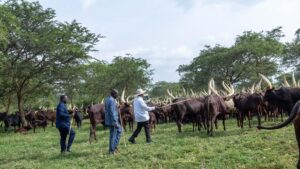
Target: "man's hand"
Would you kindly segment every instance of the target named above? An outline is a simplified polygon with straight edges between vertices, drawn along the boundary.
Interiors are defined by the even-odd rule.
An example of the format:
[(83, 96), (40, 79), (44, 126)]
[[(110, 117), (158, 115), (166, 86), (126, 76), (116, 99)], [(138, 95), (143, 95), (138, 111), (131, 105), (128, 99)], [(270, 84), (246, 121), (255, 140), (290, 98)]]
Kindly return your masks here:
[(162, 111), (162, 107), (155, 107), (155, 110), (160, 111)]
[(117, 123), (115, 123), (112, 125), (116, 128), (120, 128), (119, 127)]

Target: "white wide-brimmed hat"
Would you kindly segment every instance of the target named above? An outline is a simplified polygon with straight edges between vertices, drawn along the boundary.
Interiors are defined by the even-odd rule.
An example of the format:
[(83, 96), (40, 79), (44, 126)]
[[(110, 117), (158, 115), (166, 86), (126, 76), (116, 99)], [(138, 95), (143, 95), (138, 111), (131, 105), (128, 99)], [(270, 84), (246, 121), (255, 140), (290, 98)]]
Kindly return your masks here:
[(143, 94), (147, 92), (142, 89), (137, 89), (136, 94), (138, 96)]

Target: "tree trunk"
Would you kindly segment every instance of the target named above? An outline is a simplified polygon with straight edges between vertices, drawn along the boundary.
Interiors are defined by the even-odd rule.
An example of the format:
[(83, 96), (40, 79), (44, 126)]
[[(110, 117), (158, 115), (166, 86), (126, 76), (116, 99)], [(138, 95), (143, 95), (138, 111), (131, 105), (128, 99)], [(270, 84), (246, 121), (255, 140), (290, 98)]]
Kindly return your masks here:
[(18, 108), (21, 118), (22, 126), (27, 126), (27, 122), (25, 118), (25, 114), (23, 110), (23, 101), (22, 90), (18, 91), (17, 92), (18, 107)]
[(8, 94), (7, 103), (5, 112), (6, 111), (8, 114), (10, 112), (11, 98), (11, 94)]

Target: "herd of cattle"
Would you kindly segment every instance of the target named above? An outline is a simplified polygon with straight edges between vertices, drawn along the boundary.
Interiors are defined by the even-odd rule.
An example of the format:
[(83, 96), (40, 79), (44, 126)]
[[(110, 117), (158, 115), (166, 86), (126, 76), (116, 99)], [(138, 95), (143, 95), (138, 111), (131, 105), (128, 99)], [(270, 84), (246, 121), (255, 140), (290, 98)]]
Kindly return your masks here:
[[(289, 85), (286, 80), (282, 87), (275, 89), (270, 82), (264, 75), (260, 75), (261, 79), (257, 85), (253, 85), (249, 90), (236, 93), (233, 86), (229, 84), (222, 83), (223, 90), (217, 90), (213, 78), (208, 82), (208, 91), (195, 94), (191, 89), (190, 92), (183, 90), (184, 96), (175, 96), (171, 91), (167, 90), (168, 95), (168, 99), (163, 100), (153, 99), (148, 101), (148, 105), (158, 107), (155, 111), (149, 112), (150, 116), (150, 125), (151, 129), (155, 129), (156, 123), (166, 123), (172, 121), (176, 122), (179, 132), (182, 132), (182, 123), (193, 123), (193, 132), (197, 126), (198, 130), (205, 129), (208, 135), (213, 135), (213, 126), (218, 127), (217, 120), (222, 120), (224, 130), (226, 130), (225, 121), (228, 117), (235, 117), (237, 120), (237, 126), (243, 128), (245, 116), (247, 117), (249, 127), (251, 127), (251, 119), (256, 115), (258, 123), (258, 128), (263, 129), (275, 129), (285, 126), (295, 118), (295, 127), (297, 140), (300, 145), (300, 115), (298, 115), (299, 108), (292, 108), (296, 106), (300, 107), (300, 103), (296, 103), (300, 100), (300, 85), (293, 79), (293, 84)], [(82, 113), (77, 109), (73, 109), (75, 116), (74, 117), (77, 126), (80, 127), (82, 119), (89, 118), (91, 126), (90, 129), (90, 143), (94, 138), (97, 142), (96, 131), (96, 126), (101, 123), (104, 124), (104, 119), (105, 112), (103, 103), (101, 103), (82, 108)], [(39, 126), (45, 128), (50, 121), (53, 127), (55, 120), (55, 110), (40, 110), (38, 111), (28, 111), (26, 114), (26, 119), (30, 126), (35, 132), (35, 128)], [(126, 126), (128, 125), (130, 130), (133, 130), (134, 118), (132, 103), (128, 98), (125, 101), (125, 90), (123, 90), (119, 104), (119, 112), (121, 123), (126, 132)], [(0, 123), (4, 122), (6, 131), (10, 126), (21, 127), (21, 120), (18, 113), (9, 115), (5, 113), (0, 113)], [(265, 122), (280, 117), (283, 122), (283, 114), (285, 113), (291, 116), (280, 125), (273, 127), (261, 127), (261, 118), (264, 117)], [(268, 87), (264, 90), (260, 89), (262, 81), (266, 83)]]

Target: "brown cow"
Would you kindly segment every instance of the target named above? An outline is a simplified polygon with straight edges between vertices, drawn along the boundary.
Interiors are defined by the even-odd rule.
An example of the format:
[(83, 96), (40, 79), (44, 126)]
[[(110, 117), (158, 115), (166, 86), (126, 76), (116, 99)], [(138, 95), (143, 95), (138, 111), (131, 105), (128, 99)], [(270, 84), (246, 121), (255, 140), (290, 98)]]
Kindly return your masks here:
[(149, 120), (149, 124), (151, 132), (151, 134), (154, 130), (155, 132), (157, 120), (156, 116), (153, 112), (149, 112), (150, 119)]
[(122, 123), (124, 130), (125, 132), (126, 130), (126, 126), (128, 122), (129, 127), (129, 130), (132, 131), (133, 131), (134, 116), (133, 113), (132, 109), (129, 103), (125, 102), (120, 105), (120, 111), (122, 119)]
[(94, 105), (88, 106), (87, 111), (87, 112), (89, 115), (90, 123), (91, 125), (90, 130), (90, 134), (89, 141), (91, 144), (92, 138), (93, 136), (96, 142), (97, 141), (96, 132), (96, 128), (97, 124), (101, 123), (104, 124), (105, 117), (105, 108), (104, 104), (96, 104)]

